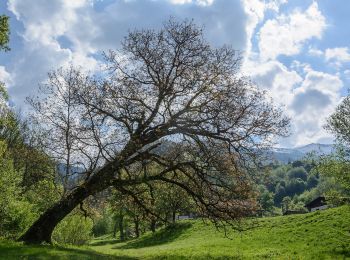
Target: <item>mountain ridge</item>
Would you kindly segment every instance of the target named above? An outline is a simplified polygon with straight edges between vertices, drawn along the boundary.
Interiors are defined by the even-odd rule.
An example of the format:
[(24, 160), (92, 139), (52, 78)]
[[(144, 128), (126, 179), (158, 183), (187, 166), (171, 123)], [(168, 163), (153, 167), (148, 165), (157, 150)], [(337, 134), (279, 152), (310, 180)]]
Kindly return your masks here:
[(306, 145), (293, 148), (276, 147), (271, 149), (271, 154), (269, 154), (272, 160), (277, 161), (284, 163), (286, 163), (302, 159), (302, 158), (311, 153), (313, 153), (317, 155), (327, 155), (333, 153), (335, 149), (334, 145), (332, 144), (311, 143)]

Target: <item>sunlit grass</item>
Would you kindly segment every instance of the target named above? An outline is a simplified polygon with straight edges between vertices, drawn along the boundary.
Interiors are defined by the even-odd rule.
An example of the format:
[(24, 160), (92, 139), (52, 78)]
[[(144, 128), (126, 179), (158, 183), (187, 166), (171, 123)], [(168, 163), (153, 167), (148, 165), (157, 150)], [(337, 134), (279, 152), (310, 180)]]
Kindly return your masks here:
[(260, 219), (254, 222), (255, 228), (242, 232), (231, 232), (230, 239), (224, 237), (223, 233), (219, 232), (212, 226), (206, 225), (200, 221), (186, 221), (170, 227), (158, 230), (155, 235), (148, 233), (138, 239), (122, 242), (107, 236), (93, 240), (89, 246), (78, 247), (28, 246), (12, 242), (0, 242), (0, 259), (17, 259), (21, 256), (27, 256), (31, 259), (102, 259), (106, 258), (129, 259), (343, 259), (350, 258), (350, 207), (344, 207), (300, 215), (294, 215)]
[(142, 258), (158, 258), (162, 259), (171, 258), (187, 258), (199, 259), (212, 258), (216, 259), (239, 258), (247, 259), (266, 258), (286, 259), (290, 258), (313, 259), (330, 259), (350, 257), (350, 207), (342, 207), (313, 213), (260, 219), (255, 223), (256, 227), (243, 233), (234, 232), (229, 235), (230, 239), (224, 237), (223, 233), (216, 231), (214, 227), (205, 225), (200, 221), (185, 222), (169, 229), (159, 230), (156, 235), (147, 234), (140, 239), (122, 243), (118, 241), (109, 241), (105, 244), (101, 240), (92, 244), (91, 248), (100, 252), (117, 255), (125, 255)]

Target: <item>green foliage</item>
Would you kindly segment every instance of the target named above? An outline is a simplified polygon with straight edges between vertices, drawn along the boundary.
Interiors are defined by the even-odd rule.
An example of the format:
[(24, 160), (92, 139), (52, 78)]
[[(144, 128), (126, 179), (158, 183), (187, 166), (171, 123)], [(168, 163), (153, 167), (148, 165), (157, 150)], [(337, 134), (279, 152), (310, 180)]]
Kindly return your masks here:
[(33, 209), (37, 212), (43, 212), (49, 208), (52, 204), (60, 199), (60, 195), (62, 192), (62, 186), (57, 186), (52, 179), (44, 179), (34, 183), (24, 194), (27, 200), (33, 205)]
[(350, 150), (340, 145), (337, 149), (336, 153), (327, 156), (323, 156), (319, 161), (317, 168), (318, 172), (324, 177), (334, 179), (336, 183), (340, 186), (342, 194), (346, 196), (350, 196), (350, 161), (349, 157), (350, 153)]
[(32, 210), (32, 206), (21, 195), (22, 190), (20, 189), (21, 175), (14, 168), (12, 160), (8, 153), (6, 143), (0, 140), (0, 192), (0, 236), (9, 237), (16, 237), (25, 230), (32, 221), (35, 216)]
[(283, 198), (282, 203), (282, 211), (285, 212), (291, 209), (290, 204), (291, 206), (292, 201), (290, 197), (288, 196), (287, 196)]
[(9, 41), (10, 30), (9, 29), (9, 21), (8, 23), (9, 17), (4, 15), (0, 15), (0, 50), (9, 51), (10, 49), (8, 45)]
[(292, 179), (289, 181), (288, 182), (285, 189), (288, 196), (293, 196), (296, 194), (300, 194), (305, 191), (306, 187), (306, 183), (301, 179), (299, 178), (295, 178), (297, 179)]
[(273, 193), (268, 191), (265, 187), (261, 185), (259, 188), (260, 190), (259, 194), (260, 194), (258, 198), (259, 204), (261, 208), (263, 215), (266, 215), (266, 213), (271, 213), (274, 209), (274, 195)]
[(71, 214), (61, 221), (55, 229), (51, 238), (56, 242), (60, 244), (65, 244), (82, 245), (89, 241), (92, 237), (92, 231), (93, 223), (91, 219), (87, 218), (86, 219), (82, 216), (77, 214)]
[(104, 235), (109, 234), (111, 234), (113, 231), (113, 227), (114, 223), (113, 219), (113, 215), (106, 210), (106, 211), (103, 212), (102, 215), (97, 218), (94, 222), (94, 224), (92, 230), (93, 234), (95, 237)]
[(307, 179), (307, 189), (309, 189), (309, 190), (317, 186), (317, 185), (319, 181), (317, 177), (315, 175), (311, 174), (310, 174)]
[(303, 169), (305, 168), (301, 166), (299, 167), (293, 168), (288, 171), (287, 174), (289, 179), (294, 179), (298, 178), (304, 181), (308, 180), (307, 179), (307, 173), (305, 169)]

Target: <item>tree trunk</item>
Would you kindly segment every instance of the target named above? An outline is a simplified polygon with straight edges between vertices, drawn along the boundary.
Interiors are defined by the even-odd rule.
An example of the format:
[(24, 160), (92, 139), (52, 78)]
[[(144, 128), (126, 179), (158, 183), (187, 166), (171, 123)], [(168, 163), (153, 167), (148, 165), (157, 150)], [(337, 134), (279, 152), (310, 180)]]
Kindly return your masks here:
[(116, 238), (117, 229), (118, 225), (118, 223), (116, 220), (114, 225), (113, 232), (113, 238)]
[(27, 243), (39, 243), (44, 242), (51, 243), (51, 236), (54, 229), (58, 223), (86, 198), (90, 195), (87, 189), (81, 186), (74, 190), (64, 198), (58, 202), (41, 215), (37, 221), (28, 229), (26, 233), (18, 239)]
[(172, 214), (172, 222), (175, 223), (176, 219), (176, 211), (173, 211)]
[(93, 173), (86, 181), (69, 193), (40, 216), (38, 220), (18, 239), (27, 243), (33, 243), (35, 244), (45, 242), (51, 243), (51, 236), (53, 231), (57, 224), (77, 206), (85, 200), (88, 197), (106, 189), (114, 183), (112, 181), (115, 177), (115, 175), (123, 164), (126, 158), (132, 155), (140, 148), (134, 143), (130, 141), (116, 159), (112, 162), (108, 163), (97, 172)]
[(108, 164), (99, 171), (100, 172), (94, 174), (91, 178), (70, 192), (58, 202), (56, 203), (39, 217), (32, 225), (18, 240), (28, 243), (36, 244), (44, 242), (51, 243), (51, 236), (54, 229), (59, 222), (65, 217), (77, 206), (81, 203), (88, 197), (97, 193), (109, 187), (111, 178), (113, 178), (113, 173), (115, 172), (115, 168), (112, 164)]
[(137, 219), (134, 220), (135, 228), (135, 234), (136, 238), (139, 238), (140, 234), (139, 224), (139, 220)]
[(155, 234), (156, 228), (156, 220), (154, 219), (151, 220), (150, 228), (153, 234), (154, 232)]
[(126, 240), (125, 239), (124, 227), (123, 223), (124, 225), (123, 221), (124, 217), (122, 213), (119, 216), (118, 220), (119, 222), (120, 239), (122, 241)]

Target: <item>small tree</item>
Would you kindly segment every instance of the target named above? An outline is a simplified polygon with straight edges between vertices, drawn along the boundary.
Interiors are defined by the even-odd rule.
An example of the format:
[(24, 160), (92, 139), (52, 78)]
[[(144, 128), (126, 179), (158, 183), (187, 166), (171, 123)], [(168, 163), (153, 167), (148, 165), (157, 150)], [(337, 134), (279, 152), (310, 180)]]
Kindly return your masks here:
[(288, 196), (287, 196), (283, 198), (282, 203), (282, 212), (288, 212), (286, 211), (290, 210), (290, 208), (292, 201), (290, 197)]

